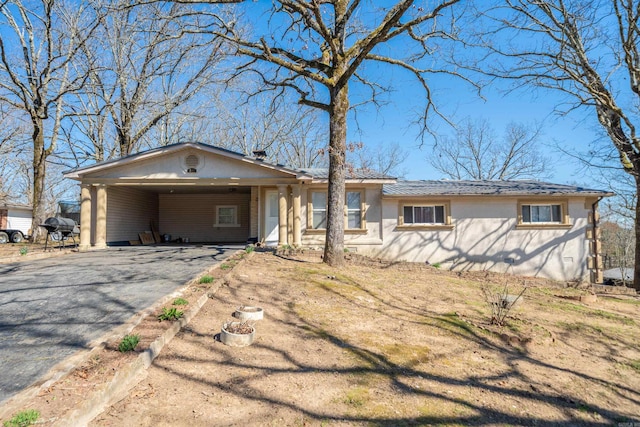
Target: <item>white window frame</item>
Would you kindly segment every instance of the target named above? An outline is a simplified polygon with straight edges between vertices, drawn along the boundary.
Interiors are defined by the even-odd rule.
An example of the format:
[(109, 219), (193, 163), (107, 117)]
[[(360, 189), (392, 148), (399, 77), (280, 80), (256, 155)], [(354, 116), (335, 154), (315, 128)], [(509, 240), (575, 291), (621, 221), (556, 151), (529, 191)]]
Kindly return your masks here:
[[(403, 207), (403, 221), (405, 225), (425, 226), (434, 225), (446, 225), (447, 211), (445, 204), (404, 204)], [(407, 222), (405, 215), (405, 209), (411, 208), (413, 218), (415, 218), (415, 208), (433, 208), (433, 222)], [(437, 221), (437, 214), (436, 210), (439, 208), (443, 209), (442, 210), (442, 221), (440, 222)]]
[[(315, 230), (326, 230), (328, 203), (328, 192), (324, 190), (311, 190), (309, 194), (310, 217), (309, 220), (309, 228)], [(313, 203), (313, 195), (316, 193), (324, 194), (325, 198), (325, 205), (321, 207), (316, 207)], [(314, 227), (314, 218), (317, 213), (324, 213), (324, 219), (325, 227)]]
[[(527, 229), (544, 228), (571, 228), (572, 226), (568, 210), (568, 200), (564, 199), (559, 199), (555, 200), (551, 199), (543, 199), (541, 200), (530, 199), (526, 200), (519, 200), (517, 207), (517, 228)], [(551, 221), (532, 221), (531, 208), (532, 206), (541, 207), (548, 207), (551, 215)], [(555, 222), (553, 215), (554, 206), (559, 206), (559, 218)], [(529, 208), (529, 220), (525, 222), (525, 215), (523, 215), (523, 210), (528, 206)]]
[[(364, 188), (350, 188), (345, 190), (344, 223), (345, 233), (357, 234), (366, 232), (366, 215), (365, 217), (366, 208), (365, 199), (366, 193)], [(313, 193), (321, 193), (325, 194), (325, 199), (328, 205), (328, 191), (324, 189), (309, 189), (308, 194), (308, 209), (307, 232), (322, 232), (326, 230), (326, 228), (314, 228), (313, 219), (314, 213), (321, 212), (325, 212), (325, 225), (327, 220), (327, 214), (328, 206), (325, 204), (324, 209), (313, 207)], [(349, 193), (360, 193), (360, 204), (359, 209), (349, 209), (347, 198)], [(359, 212), (360, 216), (360, 228), (349, 228), (348, 214), (354, 212)]]
[[(522, 224), (562, 224), (562, 205), (558, 203), (558, 204), (521, 204)], [(538, 208), (539, 211), (541, 207), (542, 208), (548, 208), (548, 211), (550, 219), (548, 220), (534, 220), (534, 208)], [(528, 215), (529, 219), (527, 222), (525, 219), (525, 209), (528, 208)], [(554, 219), (554, 209), (557, 213), (557, 219)], [(558, 207), (555, 210), (554, 207)], [(538, 212), (538, 216), (540, 215)]]
[[(430, 230), (452, 230), (454, 227), (451, 216), (451, 204), (450, 200), (442, 199), (433, 200), (417, 199), (398, 200), (398, 221), (397, 230)], [(434, 222), (408, 222), (405, 219), (405, 208), (410, 208), (412, 208), (412, 215), (416, 212), (413, 211), (416, 207), (429, 207), (433, 208), (434, 216)], [(442, 213), (443, 215), (442, 222), (435, 222), (437, 218), (436, 213), (436, 208), (442, 208)]]
[[(214, 225), (216, 227), (239, 227), (240, 225), (238, 222), (238, 205), (217, 205), (216, 208), (216, 221)], [(220, 219), (221, 215), (220, 213), (221, 209), (233, 209), (233, 223), (220, 223)]]
[[(364, 222), (363, 211), (363, 205), (364, 191), (360, 190), (345, 190), (345, 207), (346, 215), (345, 226), (345, 230), (362, 230)], [(359, 193), (359, 205), (357, 209), (350, 209), (348, 205), (348, 199), (349, 193)], [(359, 227), (353, 228), (349, 228), (349, 214), (351, 214), (356, 212), (359, 219)]]

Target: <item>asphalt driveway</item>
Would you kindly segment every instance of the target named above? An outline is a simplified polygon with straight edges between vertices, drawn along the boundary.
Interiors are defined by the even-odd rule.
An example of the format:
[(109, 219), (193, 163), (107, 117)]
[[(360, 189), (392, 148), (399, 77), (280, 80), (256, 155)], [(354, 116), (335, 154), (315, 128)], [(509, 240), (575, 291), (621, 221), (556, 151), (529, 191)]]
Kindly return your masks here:
[(243, 247), (214, 245), (186, 246), (134, 246), (78, 253), (52, 258), (0, 265), (0, 364), (2, 371), (0, 378), (0, 402), (4, 401), (40, 378), (56, 364), (79, 350), (89, 348), (88, 344), (112, 329), (123, 324), (134, 315), (175, 290), (216, 263), (221, 261)]

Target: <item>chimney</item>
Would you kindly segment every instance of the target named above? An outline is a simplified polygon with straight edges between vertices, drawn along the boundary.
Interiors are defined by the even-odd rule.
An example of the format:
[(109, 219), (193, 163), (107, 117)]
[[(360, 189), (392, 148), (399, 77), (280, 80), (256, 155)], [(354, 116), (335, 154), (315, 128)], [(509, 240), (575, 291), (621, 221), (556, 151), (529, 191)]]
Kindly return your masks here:
[(253, 153), (254, 156), (257, 160), (262, 161), (267, 157), (266, 151), (264, 150), (254, 150)]

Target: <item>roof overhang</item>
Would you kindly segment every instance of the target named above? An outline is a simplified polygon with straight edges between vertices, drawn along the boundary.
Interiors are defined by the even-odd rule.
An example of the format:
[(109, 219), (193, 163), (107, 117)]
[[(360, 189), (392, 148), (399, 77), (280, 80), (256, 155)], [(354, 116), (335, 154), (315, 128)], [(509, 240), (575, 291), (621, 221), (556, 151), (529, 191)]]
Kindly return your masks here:
[[(311, 180), (312, 176), (304, 172), (291, 169), (281, 165), (276, 165), (262, 161), (263, 160), (205, 144), (189, 142), (191, 143), (181, 143), (153, 149), (121, 158), (109, 160), (92, 165), (75, 169), (62, 174), (67, 178), (90, 183), (92, 179), (86, 179), (89, 175), (98, 174), (107, 170), (136, 163), (150, 160), (166, 156), (185, 150), (194, 150), (212, 154), (270, 170), (289, 175), (295, 180)], [(105, 184), (107, 180), (95, 180)]]

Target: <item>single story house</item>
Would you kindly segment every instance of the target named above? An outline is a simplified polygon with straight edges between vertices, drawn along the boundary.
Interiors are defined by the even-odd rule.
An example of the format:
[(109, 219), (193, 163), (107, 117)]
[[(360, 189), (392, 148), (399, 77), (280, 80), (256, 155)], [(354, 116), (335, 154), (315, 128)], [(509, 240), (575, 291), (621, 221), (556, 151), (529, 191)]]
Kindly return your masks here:
[[(599, 199), (613, 194), (604, 191), (532, 181), (404, 181), (377, 173), (353, 171), (346, 180), (345, 221), (345, 245), (349, 250), (386, 259), (436, 264), (451, 270), (484, 269), (563, 280), (602, 280), (597, 224)], [(323, 169), (298, 169), (268, 163), (262, 159), (199, 143), (179, 143), (73, 170), (64, 175), (81, 183), (81, 249), (100, 248), (110, 245), (126, 244), (153, 226), (160, 232), (185, 241), (213, 243), (259, 241), (269, 245), (319, 246), (324, 244), (327, 201), (327, 171)]]

